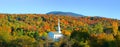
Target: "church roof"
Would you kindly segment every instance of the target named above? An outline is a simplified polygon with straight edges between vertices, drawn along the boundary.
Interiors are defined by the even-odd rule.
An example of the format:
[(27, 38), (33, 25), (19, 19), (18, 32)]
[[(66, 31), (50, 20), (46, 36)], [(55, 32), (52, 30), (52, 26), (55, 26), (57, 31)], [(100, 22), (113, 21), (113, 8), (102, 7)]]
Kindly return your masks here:
[(60, 34), (62, 33), (55, 32), (51, 32), (50, 33), (56, 34)]

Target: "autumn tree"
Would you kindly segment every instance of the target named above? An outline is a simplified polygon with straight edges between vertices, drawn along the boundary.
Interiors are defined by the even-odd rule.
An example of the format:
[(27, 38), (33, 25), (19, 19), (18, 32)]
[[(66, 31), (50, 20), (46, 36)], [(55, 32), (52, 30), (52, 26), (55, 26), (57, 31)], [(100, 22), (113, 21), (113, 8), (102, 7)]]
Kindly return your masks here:
[(114, 36), (116, 36), (118, 32), (118, 23), (113, 21), (112, 23), (113, 31)]

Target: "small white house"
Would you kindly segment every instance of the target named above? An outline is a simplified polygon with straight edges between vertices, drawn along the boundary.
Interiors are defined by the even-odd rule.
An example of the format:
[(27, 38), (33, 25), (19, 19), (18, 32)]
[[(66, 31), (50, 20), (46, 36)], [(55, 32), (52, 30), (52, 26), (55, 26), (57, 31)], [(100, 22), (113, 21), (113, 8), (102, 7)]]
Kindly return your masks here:
[(49, 38), (54, 39), (58, 39), (62, 38), (63, 35), (60, 29), (60, 20), (58, 18), (58, 30), (55, 32), (50, 32), (48, 33), (49, 37)]

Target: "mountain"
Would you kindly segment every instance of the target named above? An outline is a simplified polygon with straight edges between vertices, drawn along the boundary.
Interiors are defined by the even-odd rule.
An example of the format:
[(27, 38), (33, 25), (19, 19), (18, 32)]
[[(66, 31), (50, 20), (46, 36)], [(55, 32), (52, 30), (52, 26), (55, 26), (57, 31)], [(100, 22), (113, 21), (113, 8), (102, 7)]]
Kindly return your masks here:
[(55, 11), (51, 11), (53, 12), (49, 12), (45, 14), (51, 14), (58, 15), (62, 15), (67, 16), (65, 15), (74, 16), (85, 16), (83, 15), (71, 12), (67, 12)]

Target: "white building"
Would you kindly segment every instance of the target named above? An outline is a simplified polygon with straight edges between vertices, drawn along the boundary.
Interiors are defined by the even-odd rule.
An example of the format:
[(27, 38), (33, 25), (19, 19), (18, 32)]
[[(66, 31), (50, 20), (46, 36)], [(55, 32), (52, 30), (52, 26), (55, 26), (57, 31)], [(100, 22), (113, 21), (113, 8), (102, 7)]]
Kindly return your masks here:
[(61, 31), (60, 28), (60, 20), (58, 18), (58, 30), (55, 32), (50, 32), (48, 33), (49, 37), (49, 38), (54, 39), (58, 39), (63, 37), (61, 36), (63, 36)]

